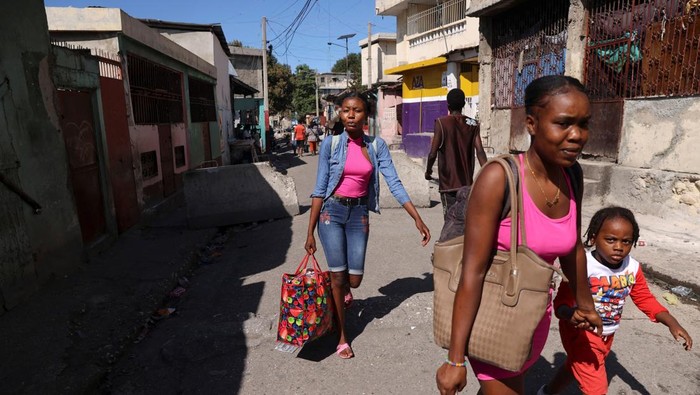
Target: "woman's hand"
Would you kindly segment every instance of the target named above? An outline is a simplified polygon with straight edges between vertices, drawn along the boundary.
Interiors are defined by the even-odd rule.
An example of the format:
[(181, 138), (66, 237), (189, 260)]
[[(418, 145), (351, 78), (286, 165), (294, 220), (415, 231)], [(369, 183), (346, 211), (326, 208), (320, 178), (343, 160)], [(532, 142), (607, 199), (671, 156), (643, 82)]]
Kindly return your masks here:
[(315, 238), (313, 234), (309, 234), (306, 241), (305, 245), (305, 249), (308, 254), (312, 255), (317, 251)]
[(445, 363), (437, 370), (436, 377), (436, 383), (441, 395), (451, 395), (463, 390), (467, 384), (466, 367), (455, 367)]
[(422, 246), (426, 246), (430, 240), (431, 238), (430, 232), (428, 227), (424, 224), (421, 218), (420, 217), (415, 220), (416, 229), (417, 228), (418, 229), (422, 237), (422, 241), (421, 242)]

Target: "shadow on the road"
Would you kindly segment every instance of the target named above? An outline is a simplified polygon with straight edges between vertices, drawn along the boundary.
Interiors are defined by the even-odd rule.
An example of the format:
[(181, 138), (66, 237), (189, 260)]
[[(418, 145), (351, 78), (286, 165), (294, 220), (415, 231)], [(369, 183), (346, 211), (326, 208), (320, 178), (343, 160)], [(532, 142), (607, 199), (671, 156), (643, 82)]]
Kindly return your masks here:
[(415, 294), (429, 292), (433, 292), (433, 280), (432, 273), (425, 272), (422, 278), (411, 277), (397, 279), (386, 285), (378, 289), (383, 295), (360, 300), (355, 300), (355, 304), (348, 312), (347, 328), (349, 337), (351, 341), (356, 337), (363, 333), (365, 329), (372, 321), (383, 318), (409, 298)]
[[(105, 393), (216, 393), (237, 394), (241, 389), (250, 349), (260, 344), (262, 336), (270, 325), (269, 319), (259, 316), (263, 296), (266, 289), (279, 287), (279, 283), (269, 284), (255, 276), (268, 271), (292, 270), (298, 262), (289, 262), (287, 255), (292, 245), (292, 218), (286, 217), (281, 219), (232, 225), (227, 228), (218, 247), (204, 246), (200, 249), (199, 265), (193, 272), (183, 290), (173, 318), (164, 320), (154, 327), (145, 339), (130, 351), (131, 356), (119, 360), (101, 389)], [(270, 208), (283, 207), (282, 201), (262, 174), (257, 179), (253, 173), (250, 182), (256, 184), (258, 195), (270, 200)], [(166, 246), (173, 249), (179, 246)]]
[[(559, 352), (554, 355), (554, 363), (550, 364), (544, 357), (540, 357), (536, 363), (529, 370), (525, 380), (525, 394), (536, 393), (541, 386), (550, 381), (565, 362), (566, 358), (566, 353)], [(629, 386), (632, 392), (644, 395), (651, 395), (644, 385), (637, 380), (625, 367), (621, 365), (614, 351), (611, 351), (606, 360), (605, 365), (609, 382), (613, 377), (617, 376)], [(581, 394), (576, 383), (572, 382), (562, 394)]]
[[(423, 278), (410, 277), (397, 279), (378, 289), (382, 296), (377, 296), (364, 299), (355, 299), (353, 306), (346, 311), (346, 322), (348, 335), (350, 342), (364, 332), (365, 329), (372, 321), (383, 318), (409, 298), (415, 294), (433, 291), (433, 282), (432, 273), (423, 273)], [(321, 361), (335, 353), (335, 348), (338, 343), (337, 335), (333, 333), (307, 344), (296, 357), (317, 362)]]
[[(542, 385), (547, 383), (552, 379), (558, 370), (564, 363), (566, 359), (566, 354), (562, 352), (557, 352), (554, 356), (554, 361), (551, 365), (544, 357), (540, 356), (533, 366), (528, 371), (525, 377), (525, 394), (535, 394)], [(556, 334), (550, 333), (550, 337)], [(570, 388), (574, 388), (573, 384)]]
[(615, 352), (611, 351), (606, 360), (606, 368), (608, 375), (608, 381), (615, 376), (619, 377), (623, 381), (630, 386), (630, 389), (643, 395), (650, 395), (650, 393), (643, 384), (638, 381), (618, 360)]
[[(271, 156), (272, 166), (278, 171), (286, 173), (287, 169), (298, 166), (306, 164), (301, 158), (297, 157), (295, 153), (294, 148), (290, 146), (290, 147), (284, 149), (276, 150), (274, 155)], [(303, 155), (305, 156), (309, 155), (308, 153)]]

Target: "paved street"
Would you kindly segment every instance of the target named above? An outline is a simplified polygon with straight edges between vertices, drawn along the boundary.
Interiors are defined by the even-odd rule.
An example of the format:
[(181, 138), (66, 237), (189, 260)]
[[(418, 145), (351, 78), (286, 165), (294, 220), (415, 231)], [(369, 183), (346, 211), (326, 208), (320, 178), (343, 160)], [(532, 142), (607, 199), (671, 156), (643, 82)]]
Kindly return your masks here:
[[(334, 355), (335, 341), (332, 335), (308, 345), (297, 354), (274, 351), (281, 274), (293, 270), (304, 255), (303, 247), (308, 219), (309, 194), (315, 177), (316, 157), (305, 157), (282, 163), (295, 179), (303, 213), (295, 218), (257, 224), (251, 228), (235, 227), (228, 231), (228, 239), (220, 257), (196, 270), (175, 315), (160, 322), (144, 340), (125, 353), (123, 358), (114, 365), (101, 390), (119, 394), (174, 393), (306, 394), (435, 394), (434, 373), (446, 353), (432, 343), (432, 283), (430, 259), (431, 247), (420, 247), (418, 234), (409, 216), (401, 209), (386, 210), (371, 217), (371, 232), (365, 281), (355, 293), (356, 302), (348, 314), (355, 359), (341, 360)], [(675, 342), (663, 325), (650, 323), (636, 308), (629, 306), (608, 363), (611, 379), (610, 394), (700, 394), (700, 346), (687, 353)], [(565, 357), (554, 325), (547, 348), (527, 379), (528, 393), (534, 393), (537, 387), (553, 374)], [(700, 343), (700, 312), (697, 306), (681, 304), (669, 308), (696, 341)], [(436, 201), (433, 207), (419, 210), (436, 238), (442, 225), (441, 208)], [(470, 370), (467, 393), (475, 394), (478, 386)], [(662, 288), (651, 286), (655, 295), (661, 299)], [(324, 266), (323, 253), (317, 257)]]

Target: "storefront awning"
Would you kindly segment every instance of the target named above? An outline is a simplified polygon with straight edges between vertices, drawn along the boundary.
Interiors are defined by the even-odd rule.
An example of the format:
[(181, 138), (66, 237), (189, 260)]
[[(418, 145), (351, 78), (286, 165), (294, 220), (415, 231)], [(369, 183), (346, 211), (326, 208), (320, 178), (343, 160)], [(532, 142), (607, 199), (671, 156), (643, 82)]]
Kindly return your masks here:
[(446, 57), (439, 57), (412, 63), (388, 69), (384, 70), (384, 74), (402, 74), (407, 71), (412, 70), (418, 69), (440, 64), (443, 64), (447, 62)]

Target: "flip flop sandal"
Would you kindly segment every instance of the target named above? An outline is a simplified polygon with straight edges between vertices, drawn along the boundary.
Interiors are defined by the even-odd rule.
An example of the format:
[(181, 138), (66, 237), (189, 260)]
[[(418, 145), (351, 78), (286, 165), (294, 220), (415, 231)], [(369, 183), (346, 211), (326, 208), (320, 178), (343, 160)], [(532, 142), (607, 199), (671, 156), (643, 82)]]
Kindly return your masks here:
[(349, 290), (347, 294), (345, 295), (344, 300), (344, 307), (347, 309), (351, 307), (353, 303), (354, 299), (351, 291)]
[[(336, 354), (342, 359), (349, 359), (354, 357), (354, 354), (348, 343), (344, 343), (339, 345), (338, 345), (336, 349)], [(349, 354), (343, 354), (343, 350), (344, 352), (345, 350), (349, 350)]]

